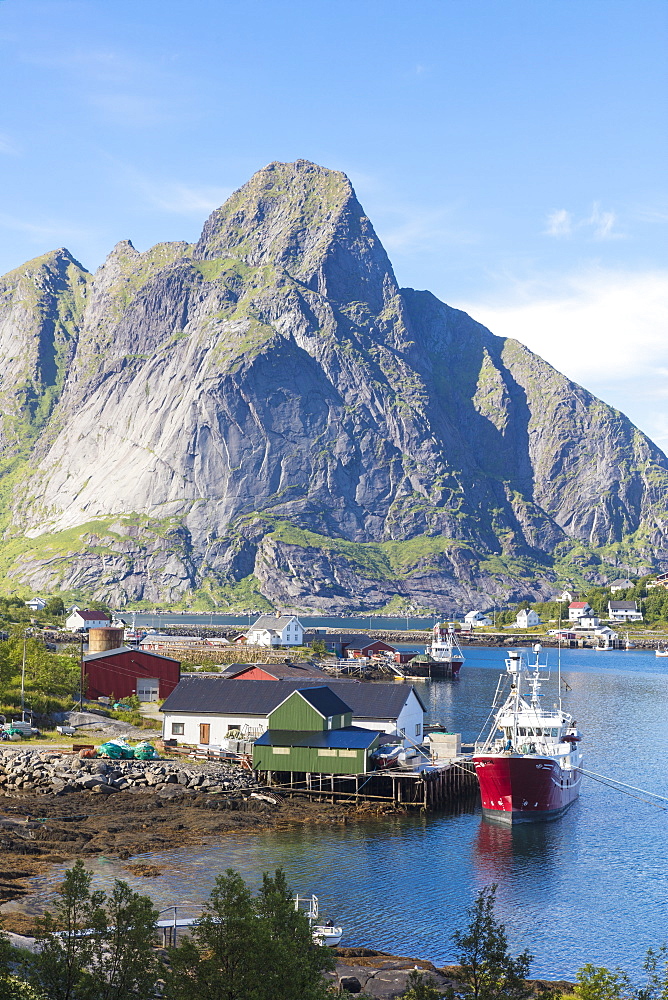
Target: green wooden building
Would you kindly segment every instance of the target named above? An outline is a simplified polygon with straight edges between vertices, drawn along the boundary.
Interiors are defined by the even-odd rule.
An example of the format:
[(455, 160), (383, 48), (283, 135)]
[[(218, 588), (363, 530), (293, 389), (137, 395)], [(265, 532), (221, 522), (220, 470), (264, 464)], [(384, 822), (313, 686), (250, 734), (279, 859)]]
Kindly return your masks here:
[(378, 745), (381, 734), (375, 731), (352, 726), (352, 709), (325, 685), (291, 692), (268, 716), (268, 730), (254, 743), (253, 763), (256, 770), (269, 771), (338, 774), (352, 775), (366, 773), (369, 769), (369, 756)]

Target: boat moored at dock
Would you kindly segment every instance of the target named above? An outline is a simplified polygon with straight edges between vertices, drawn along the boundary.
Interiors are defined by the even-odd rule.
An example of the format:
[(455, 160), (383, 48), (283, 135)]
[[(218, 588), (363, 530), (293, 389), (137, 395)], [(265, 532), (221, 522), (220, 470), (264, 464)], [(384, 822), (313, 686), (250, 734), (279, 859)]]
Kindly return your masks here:
[(425, 648), (424, 654), (414, 657), (408, 664), (404, 670), (405, 677), (427, 677), (431, 678), (448, 677), (457, 678), (464, 660), (463, 654), (459, 645), (453, 623), (437, 624), (433, 626), (431, 643)]
[[(582, 756), (578, 745), (581, 737), (571, 716), (562, 711), (560, 691), (557, 710), (553, 711), (544, 710), (540, 701), (540, 685), (545, 679), (546, 666), (539, 663), (540, 643), (534, 647), (535, 661), (530, 667), (521, 652), (510, 650), (506, 662), (506, 673), (501, 675), (492, 708), (493, 719), (489, 733), (484, 741), (476, 743), (472, 758), (480, 785), (483, 813), (486, 818), (506, 823), (532, 822), (556, 819), (576, 800), (580, 793)], [(510, 688), (504, 701), (500, 704), (509, 682)]]

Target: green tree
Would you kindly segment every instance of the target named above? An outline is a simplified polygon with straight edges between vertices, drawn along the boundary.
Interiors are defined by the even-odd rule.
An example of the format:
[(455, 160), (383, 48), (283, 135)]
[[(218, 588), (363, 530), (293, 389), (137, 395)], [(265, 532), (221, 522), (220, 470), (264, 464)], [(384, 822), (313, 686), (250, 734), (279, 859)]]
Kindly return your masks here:
[(310, 645), (313, 653), (317, 656), (322, 656), (326, 655), (327, 651), (327, 646), (323, 640), (314, 640)]
[(456, 931), (453, 936), (460, 968), (457, 977), (471, 1000), (519, 1000), (531, 996), (532, 991), (526, 982), (533, 956), (526, 950), (514, 958), (509, 953), (505, 926), (495, 919), (494, 908), (497, 888), (497, 884), (481, 889), (474, 904), (468, 910), (469, 924), (464, 932)]
[(72, 1000), (76, 995), (75, 990), (92, 958), (93, 950), (93, 938), (81, 932), (91, 927), (93, 914), (103, 902), (104, 893), (91, 892), (92, 877), (86, 870), (82, 861), (78, 860), (72, 869), (66, 871), (53, 914), (48, 912), (38, 923), (38, 938), (41, 948), (32, 961), (32, 983), (52, 1000)]
[[(402, 1000), (440, 1000), (444, 995), (443, 991), (438, 989), (431, 978), (424, 973), (414, 969), (409, 974), (407, 981), (407, 990), (402, 996)], [(445, 994), (450, 999), (454, 994), (450, 987)]]
[(170, 955), (171, 971), (167, 974), (165, 992), (167, 1000), (229, 1000), (326, 1000), (327, 988), (321, 974), (324, 970), (333, 968), (334, 958), (330, 950), (313, 942), (310, 925), (303, 912), (297, 911), (283, 872), (279, 869), (273, 877), (264, 874), (262, 890), (255, 900), (241, 877), (232, 870), (218, 877), (202, 918), (191, 936), (181, 943)]
[(643, 967), (648, 977), (647, 985), (636, 992), (639, 1000), (668, 1000), (668, 948), (664, 943), (656, 951), (650, 947), (647, 953)]
[(263, 978), (264, 996), (268, 1000), (293, 1000), (298, 997), (302, 1000), (324, 1000), (327, 989), (321, 973), (334, 967), (333, 955), (328, 948), (314, 943), (309, 922), (303, 911), (296, 909), (292, 892), (289, 888), (283, 871), (279, 868), (273, 877), (265, 873), (257, 907), (261, 922), (262, 941), (261, 946), (266, 965)]
[(625, 1000), (632, 997), (633, 993), (628, 977), (623, 971), (618, 969), (611, 971), (604, 967), (597, 967), (588, 963), (579, 970), (576, 976), (576, 984), (573, 995), (578, 1000)]
[(112, 892), (91, 915), (92, 945), (89, 963), (81, 978), (76, 995), (83, 1000), (142, 1000), (153, 995), (158, 977), (158, 963), (153, 949), (158, 916), (150, 898), (132, 891), (125, 882), (116, 879)]
[(218, 876), (202, 917), (191, 935), (171, 952), (171, 969), (166, 978), (165, 993), (166, 1000), (191, 1000), (196, 997), (200, 1000), (260, 1000), (260, 963), (263, 957), (257, 952), (260, 930), (251, 894), (240, 875), (230, 869)]
[(109, 615), (111, 615), (111, 610), (109, 606), (103, 602), (99, 600), (90, 600), (86, 609), (91, 610), (96, 610), (104, 612)]
[(63, 599), (59, 596), (48, 598), (44, 610), (44, 614), (48, 616), (62, 616), (65, 612), (65, 605)]

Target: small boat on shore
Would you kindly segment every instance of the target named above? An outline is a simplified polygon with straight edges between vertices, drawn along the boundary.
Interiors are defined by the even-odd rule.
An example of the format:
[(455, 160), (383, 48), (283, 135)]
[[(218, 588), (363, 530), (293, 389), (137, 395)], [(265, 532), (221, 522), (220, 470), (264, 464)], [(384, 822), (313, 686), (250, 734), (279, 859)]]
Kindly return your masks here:
[(660, 657), (668, 657), (668, 649), (664, 646), (660, 644), (655, 651), (655, 656)]
[[(534, 646), (535, 661), (530, 667), (521, 652), (510, 650), (506, 662), (506, 671), (499, 680), (491, 712), (493, 716), (491, 728), (485, 740), (476, 744), (472, 759), (479, 780), (484, 817), (506, 823), (532, 822), (556, 819), (576, 800), (580, 793), (582, 755), (578, 746), (581, 737), (571, 716), (562, 710), (560, 690), (557, 711), (545, 711), (540, 702), (540, 687), (545, 678), (546, 666), (539, 663), (540, 643)], [(509, 685), (509, 692), (500, 707), (496, 708)]]

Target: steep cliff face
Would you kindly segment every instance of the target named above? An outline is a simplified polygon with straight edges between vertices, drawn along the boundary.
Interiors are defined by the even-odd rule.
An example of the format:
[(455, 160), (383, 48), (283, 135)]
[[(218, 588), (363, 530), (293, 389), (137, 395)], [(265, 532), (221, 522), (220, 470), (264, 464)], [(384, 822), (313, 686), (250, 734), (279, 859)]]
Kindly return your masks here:
[(66, 250), (60, 249), (30, 262), (4, 276), (0, 281), (0, 456), (6, 460), (26, 450), (46, 423), (63, 389), (68, 368), (74, 355), (90, 276)]
[[(4, 278), (7, 306), (0, 334), (13, 344), (12, 363), (30, 374), (38, 398), (48, 398), (30, 438), (18, 432), (15, 416), (26, 404), (10, 367), (0, 388), (12, 401), (2, 443), (9, 450), (31, 447), (13, 505), (0, 568), (9, 586), (87, 591), (112, 599), (174, 600), (191, 589), (223, 601), (269, 601), (313, 607), (383, 606), (395, 595), (444, 611), (494, 595), (550, 594), (561, 575), (605, 576), (607, 563), (636, 569), (666, 563), (668, 464), (662, 453), (621, 415), (569, 381), (516, 341), (503, 340), (428, 293), (398, 288), (389, 260), (345, 175), (301, 161), (266, 167), (211, 215), (197, 244), (162, 244), (143, 254), (121, 242), (92, 279), (62, 250)], [(39, 318), (25, 319), (33, 288), (40, 288)], [(54, 369), (43, 362), (54, 355), (67, 361)]]

